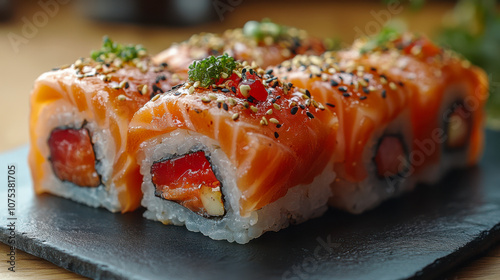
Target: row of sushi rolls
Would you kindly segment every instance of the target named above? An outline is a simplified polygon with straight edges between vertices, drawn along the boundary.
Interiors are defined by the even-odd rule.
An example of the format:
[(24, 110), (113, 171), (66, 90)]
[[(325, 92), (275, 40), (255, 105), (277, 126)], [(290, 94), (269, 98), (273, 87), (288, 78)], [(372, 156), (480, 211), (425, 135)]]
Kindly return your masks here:
[(488, 94), (488, 81), (485, 72), (453, 52), (438, 46), (425, 36), (387, 29), (371, 37), (359, 38), (350, 46), (336, 51), (328, 50), (323, 40), (309, 36), (306, 31), (264, 20), (247, 22), (243, 27), (216, 34), (204, 33), (194, 35), (186, 41), (174, 44), (158, 54), (152, 56), (140, 45), (123, 45), (104, 37), (102, 47), (91, 52), (90, 56), (42, 74), (35, 82), (30, 98), (30, 139), (29, 164), (36, 193), (52, 193), (87, 205), (124, 213), (144, 207), (146, 218), (167, 224), (180, 225), (215, 239), (244, 244), (268, 231), (276, 231), (321, 215), (330, 207), (358, 214), (373, 208), (386, 200), (411, 190), (419, 183), (434, 184), (450, 169), (466, 167), (477, 163), (481, 155), (484, 137), (484, 107)]

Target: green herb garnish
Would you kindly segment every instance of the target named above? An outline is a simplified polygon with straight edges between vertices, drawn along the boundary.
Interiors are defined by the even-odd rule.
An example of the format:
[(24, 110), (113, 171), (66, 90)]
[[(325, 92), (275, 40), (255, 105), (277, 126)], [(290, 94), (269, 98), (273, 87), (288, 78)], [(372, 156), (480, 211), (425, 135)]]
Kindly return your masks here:
[(400, 32), (395, 28), (386, 26), (376, 35), (370, 38), (361, 49), (360, 51), (361, 53), (365, 53), (374, 50), (378, 48), (383, 48), (388, 43), (391, 41), (395, 40), (399, 35), (400, 37)]
[(243, 34), (247, 37), (255, 39), (258, 42), (263, 41), (267, 37), (271, 37), (275, 42), (287, 35), (287, 27), (272, 22), (268, 19), (264, 19), (260, 22), (254, 21), (249, 21), (244, 25), (243, 30)]
[(236, 67), (236, 63), (234, 58), (225, 53), (222, 55), (217, 57), (211, 56), (200, 61), (194, 61), (189, 67), (188, 75), (189, 81), (193, 83), (197, 81), (200, 82), (200, 86), (207, 87), (213, 84), (221, 78), (226, 77), (226, 78), (231, 76), (232, 72)]
[(112, 56), (119, 58), (124, 61), (130, 61), (136, 58), (142, 57), (146, 55), (146, 49), (141, 45), (125, 45), (114, 42), (107, 36), (103, 36), (103, 42), (102, 46), (100, 50), (96, 50), (91, 52), (91, 58), (98, 62), (104, 62), (108, 58), (110, 58), (110, 54), (114, 54)]

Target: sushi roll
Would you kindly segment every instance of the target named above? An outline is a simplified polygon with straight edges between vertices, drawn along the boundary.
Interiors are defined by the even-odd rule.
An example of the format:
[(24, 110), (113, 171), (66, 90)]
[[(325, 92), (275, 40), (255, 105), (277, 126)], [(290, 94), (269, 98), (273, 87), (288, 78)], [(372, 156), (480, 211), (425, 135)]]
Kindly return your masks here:
[(330, 159), (337, 142), (330, 140), (336, 137), (337, 120), (324, 106), (310, 97), (307, 92), (266, 73), (261, 69), (243, 65), (226, 55), (194, 62), (189, 74), (188, 82), (154, 98), (136, 113), (129, 126), (129, 148), (135, 152), (144, 179), (142, 184), (143, 196), (142, 205), (146, 208), (145, 217), (167, 224), (184, 225), (191, 231), (198, 231), (214, 239), (240, 243), (246, 243), (267, 231), (275, 231), (320, 215), (327, 209), (327, 201), (331, 194), (329, 186), (335, 176)]
[(141, 193), (140, 184), (142, 180), (137, 164), (126, 154), (128, 124), (134, 113), (155, 95), (170, 89), (170, 72), (166, 71), (160, 66), (155, 66), (146, 55), (145, 50), (139, 46), (123, 46), (105, 38), (102, 49), (93, 53), (92, 58), (79, 59), (73, 64), (42, 74), (36, 81), (30, 99), (31, 112), (30, 117), (30, 139), (29, 164), (36, 193), (50, 193), (65, 197), (95, 207), (103, 207), (111, 211), (131, 211), (140, 206)]
[(267, 20), (261, 22), (251, 21), (247, 22), (243, 28), (232, 29), (226, 31), (222, 34), (204, 33), (193, 35), (186, 41), (179, 44), (175, 44), (154, 57), (155, 63), (167, 63), (170, 70), (178, 74), (183, 77), (187, 77), (188, 66), (195, 60), (203, 59), (211, 55), (217, 56), (226, 53), (238, 60), (245, 61), (250, 64), (255, 63), (261, 67), (266, 67), (272, 65), (277, 65), (283, 61), (291, 58), (297, 54), (322, 54), (325, 50), (325, 46), (321, 40), (309, 36), (306, 31), (291, 27), (284, 26), (276, 24)]
[(307, 88), (311, 95), (337, 116), (339, 125), (337, 137), (330, 140), (338, 142), (334, 155), (336, 179), (331, 185), (333, 195), (329, 201), (332, 206), (354, 213), (360, 213), (376, 206), (383, 201), (414, 188), (415, 182), (414, 177), (406, 176), (413, 137), (410, 127), (409, 96), (404, 85), (390, 79), (376, 71), (359, 65), (354, 71), (346, 71), (338, 66), (338, 62), (332, 57), (300, 55), (273, 68), (274, 74), (300, 87)]
[(409, 33), (400, 33), (394, 30), (387, 29), (372, 38), (358, 39), (350, 49), (336, 53), (325, 54), (325, 56), (337, 57), (341, 66), (348, 69), (355, 69), (356, 65), (362, 65), (368, 69), (373, 69), (398, 83), (404, 84), (410, 95), (411, 121), (414, 139), (410, 161), (411, 174), (415, 174), (421, 182), (433, 184), (452, 168), (462, 168), (477, 163), (481, 155), (484, 138), (484, 108), (488, 95), (488, 81), (485, 72), (451, 51), (439, 47), (427, 38)]

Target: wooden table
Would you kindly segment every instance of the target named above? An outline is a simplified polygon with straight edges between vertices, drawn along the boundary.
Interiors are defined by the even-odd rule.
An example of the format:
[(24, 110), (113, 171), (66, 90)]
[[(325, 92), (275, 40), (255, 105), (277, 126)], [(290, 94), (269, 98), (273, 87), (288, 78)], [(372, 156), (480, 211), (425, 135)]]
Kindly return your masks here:
[[(152, 54), (158, 52), (174, 42), (187, 39), (190, 35), (202, 31), (219, 32), (225, 29), (242, 26), (247, 20), (269, 17), (279, 23), (296, 26), (307, 30), (313, 35), (323, 37), (337, 37), (349, 43), (360, 31), (365, 33), (380, 27), (379, 20), (401, 16), (407, 19), (411, 30), (432, 34), (443, 15), (452, 5), (448, 3), (428, 4), (424, 13), (413, 13), (407, 8), (382, 6), (379, 1), (368, 2), (334, 3), (324, 1), (287, 5), (283, 2), (264, 3), (247, 1), (224, 14), (224, 20), (211, 22), (201, 26), (181, 27), (138, 26), (126, 24), (94, 22), (84, 18), (78, 13), (72, 3), (59, 5), (56, 13), (47, 16), (46, 22), (39, 22), (34, 31), (24, 36), (23, 31), (26, 21), (41, 20), (44, 10), (34, 1), (18, 1), (16, 12), (10, 22), (0, 23), (0, 77), (1, 81), (0, 100), (0, 152), (26, 144), (28, 140), (29, 93), (35, 78), (42, 73), (56, 66), (74, 62), (79, 57), (88, 56), (90, 50), (98, 48), (103, 35), (109, 34), (115, 41), (144, 44)], [(41, 259), (17, 250), (18, 268), (16, 273), (9, 273), (4, 260), (9, 248), (0, 242), (0, 279), (80, 279), (84, 278)], [(500, 244), (484, 256), (464, 266), (450, 275), (449, 279), (500, 279)], [(8, 36), (14, 39), (14, 44), (10, 41)]]

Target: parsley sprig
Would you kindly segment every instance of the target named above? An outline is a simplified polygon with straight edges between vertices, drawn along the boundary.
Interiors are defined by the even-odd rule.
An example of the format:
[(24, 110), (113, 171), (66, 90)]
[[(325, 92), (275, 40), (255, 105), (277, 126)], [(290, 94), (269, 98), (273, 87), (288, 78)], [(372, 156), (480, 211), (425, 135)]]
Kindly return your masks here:
[(146, 49), (141, 45), (125, 45), (114, 42), (107, 36), (104, 36), (102, 46), (100, 50), (95, 50), (91, 52), (91, 58), (98, 62), (104, 62), (108, 58), (110, 58), (110, 54), (114, 54), (112, 55), (119, 58), (125, 62), (130, 61), (136, 58), (139, 58), (146, 55)]
[(214, 83), (222, 77), (224, 72), (227, 76), (226, 77), (231, 76), (232, 72), (236, 67), (236, 63), (234, 58), (225, 53), (222, 55), (217, 57), (211, 56), (202, 60), (198, 61), (194, 61), (189, 67), (188, 75), (189, 81), (193, 83), (199, 81), (201, 87), (207, 87)]

